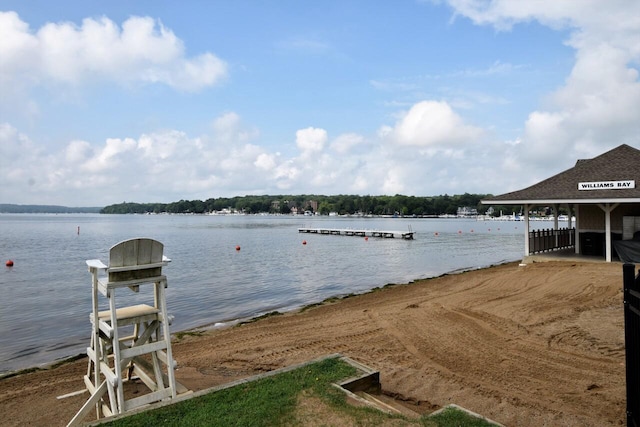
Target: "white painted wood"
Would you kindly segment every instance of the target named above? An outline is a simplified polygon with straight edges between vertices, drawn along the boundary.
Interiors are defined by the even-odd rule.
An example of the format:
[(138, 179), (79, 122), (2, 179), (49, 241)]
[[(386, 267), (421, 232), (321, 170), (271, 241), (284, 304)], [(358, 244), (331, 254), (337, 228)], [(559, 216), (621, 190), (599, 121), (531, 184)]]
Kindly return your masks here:
[(95, 393), (88, 399), (80, 410), (72, 419), (67, 425), (67, 427), (74, 427), (81, 424), (82, 421), (92, 408), (94, 406), (99, 402), (106, 390), (107, 386), (106, 382), (101, 383)]
[(126, 349), (121, 350), (121, 359), (123, 360), (130, 359), (134, 357), (146, 354), (154, 353), (160, 350), (164, 350), (166, 347), (166, 343), (165, 340), (137, 346)]
[(530, 255), (530, 251), (529, 234), (530, 230), (529, 215), (529, 211), (530, 205), (526, 204), (524, 206), (524, 215), (525, 237), (525, 249), (524, 251), (526, 256)]
[[(85, 386), (91, 396), (71, 422), (76, 422), (88, 414), (88, 408), (95, 406), (98, 419), (105, 415), (122, 413), (129, 409), (175, 396), (177, 390), (174, 372), (175, 362), (172, 358), (170, 332), (164, 290), (167, 286), (167, 280), (161, 270), (171, 260), (163, 255), (163, 243), (150, 239), (132, 239), (118, 243), (109, 250), (109, 266), (98, 260), (86, 260), (92, 279), (92, 311), (89, 316), (92, 327), (91, 345), (86, 349), (89, 359), (87, 374), (84, 378)], [(125, 397), (123, 371), (134, 372), (149, 388), (150, 392), (130, 399)], [(127, 288), (149, 298), (149, 303), (119, 306), (126, 299)], [(99, 297), (107, 298), (109, 309), (98, 311)], [(123, 327), (127, 327), (125, 335), (119, 329)], [(150, 358), (151, 364), (143, 359)], [(132, 324), (134, 332), (130, 332)]]
[(575, 227), (575, 251), (576, 255), (581, 253), (580, 242), (580, 223), (579, 219), (580, 217), (579, 208), (580, 204), (576, 204), (575, 207), (575, 216), (576, 220)]
[(618, 207), (619, 203), (611, 204), (607, 203), (605, 204), (598, 204), (599, 207), (604, 211), (605, 215), (605, 244), (606, 258), (606, 262), (611, 262), (612, 256), (611, 226), (611, 212)]

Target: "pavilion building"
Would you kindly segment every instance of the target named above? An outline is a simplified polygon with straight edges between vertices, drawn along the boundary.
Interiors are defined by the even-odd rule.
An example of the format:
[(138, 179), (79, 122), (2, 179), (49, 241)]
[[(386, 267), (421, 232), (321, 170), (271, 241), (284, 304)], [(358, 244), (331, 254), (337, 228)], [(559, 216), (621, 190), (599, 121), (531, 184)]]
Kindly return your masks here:
[[(524, 189), (496, 196), (482, 201), (483, 204), (498, 205), (518, 205), (523, 206), (525, 226), (525, 256), (569, 247), (575, 250), (575, 254), (602, 256), (609, 263), (614, 256), (626, 262), (640, 262), (640, 150), (624, 144), (592, 159), (578, 160), (574, 167)], [(531, 230), (529, 212), (538, 207), (551, 208), (554, 213), (554, 228), (545, 234), (541, 234)], [(568, 228), (559, 230), (558, 213), (561, 206), (568, 210)], [(575, 226), (571, 223), (575, 216)]]

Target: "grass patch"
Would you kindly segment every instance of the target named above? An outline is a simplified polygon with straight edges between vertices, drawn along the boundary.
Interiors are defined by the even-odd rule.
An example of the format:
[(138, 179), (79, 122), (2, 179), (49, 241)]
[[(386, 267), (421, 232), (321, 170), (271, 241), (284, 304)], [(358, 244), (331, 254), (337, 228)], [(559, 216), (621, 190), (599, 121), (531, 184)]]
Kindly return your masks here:
[(247, 383), (150, 411), (115, 420), (107, 425), (114, 426), (156, 426), (160, 425), (227, 426), (275, 426), (284, 424), (295, 408), (298, 394), (304, 390), (310, 390), (320, 395), (341, 394), (336, 390), (331, 391), (331, 383), (354, 375), (357, 371), (352, 366), (338, 359), (326, 359), (326, 360), (288, 372)]
[(104, 425), (115, 427), (166, 426), (277, 426), (336, 425), (363, 426), (423, 426), (434, 427), (455, 426), (482, 427), (492, 424), (475, 424), (475, 418), (455, 409), (446, 411), (438, 418), (433, 420), (426, 416), (418, 419), (412, 419), (397, 415), (390, 415), (369, 407), (354, 406), (347, 402), (346, 394), (337, 389), (333, 384), (354, 376), (360, 372), (355, 367), (338, 358), (329, 358), (318, 362), (272, 376), (263, 378), (152, 410), (116, 419)]

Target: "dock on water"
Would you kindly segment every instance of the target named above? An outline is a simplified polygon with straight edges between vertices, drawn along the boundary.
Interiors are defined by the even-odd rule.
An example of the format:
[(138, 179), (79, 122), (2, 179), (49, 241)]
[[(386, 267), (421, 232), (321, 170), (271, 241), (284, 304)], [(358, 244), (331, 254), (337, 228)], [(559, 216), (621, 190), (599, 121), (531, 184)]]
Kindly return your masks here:
[(400, 231), (385, 231), (375, 230), (341, 229), (319, 228), (298, 228), (299, 233), (304, 233), (328, 235), (354, 236), (361, 237), (395, 238), (399, 238), (407, 240), (412, 240), (414, 237), (414, 232), (411, 230), (406, 232)]

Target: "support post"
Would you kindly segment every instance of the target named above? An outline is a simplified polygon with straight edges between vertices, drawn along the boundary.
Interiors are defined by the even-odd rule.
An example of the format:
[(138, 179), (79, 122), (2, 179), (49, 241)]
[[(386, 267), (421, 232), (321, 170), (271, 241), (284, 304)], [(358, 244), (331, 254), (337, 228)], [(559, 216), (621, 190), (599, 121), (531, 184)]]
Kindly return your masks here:
[(604, 205), (601, 204), (597, 205), (604, 211), (605, 215), (605, 244), (606, 258), (606, 262), (611, 262), (612, 256), (611, 226), (611, 213), (619, 204), (617, 203), (612, 205), (608, 203)]
[(579, 216), (579, 209), (580, 205), (575, 205), (575, 215), (576, 219), (575, 228), (575, 252), (576, 254), (580, 254), (581, 250), (580, 246), (579, 229), (580, 225)]
[(525, 249), (524, 251), (526, 256), (530, 255), (529, 233), (530, 232), (529, 225), (529, 205), (525, 203), (524, 207), (525, 237)]
[(554, 224), (554, 234), (555, 238), (554, 247), (558, 249), (559, 243), (559, 238), (558, 234), (559, 224), (558, 215), (559, 213), (558, 204), (553, 204)]

